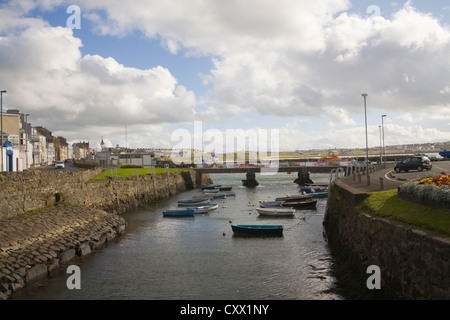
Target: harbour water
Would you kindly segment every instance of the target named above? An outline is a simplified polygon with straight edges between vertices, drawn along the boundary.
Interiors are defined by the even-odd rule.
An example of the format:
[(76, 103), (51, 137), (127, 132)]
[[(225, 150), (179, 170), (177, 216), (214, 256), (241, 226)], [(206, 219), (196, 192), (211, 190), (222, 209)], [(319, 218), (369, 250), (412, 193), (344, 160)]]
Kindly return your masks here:
[[(298, 194), (299, 187), (293, 182), (297, 175), (281, 173), (274, 176), (256, 176), (260, 184), (257, 188), (246, 188), (242, 186), (243, 174), (210, 175), (214, 183), (233, 186), (236, 196), (217, 200), (220, 208), (207, 214), (198, 214), (194, 217), (176, 218), (163, 217), (162, 212), (167, 209), (175, 208), (178, 200), (191, 198), (195, 195), (203, 194), (201, 190), (192, 190), (124, 215), (128, 225), (126, 234), (92, 254), (76, 262), (81, 271), (81, 290), (68, 290), (66, 282), (69, 276), (64, 270), (25, 289), (13, 299), (78, 300), (118, 299), (171, 300), (245, 300), (261, 299), (284, 300), (307, 299), (345, 299), (336, 288), (337, 281), (333, 275), (333, 260), (328, 249), (322, 223), (327, 199), (318, 199), (317, 210), (297, 210), (294, 217), (284, 218), (264, 218), (255, 211), (261, 201), (274, 199), (279, 196)], [(283, 236), (274, 238), (250, 238), (236, 237), (231, 230), (231, 224), (275, 224), (284, 226)], [(329, 175), (311, 174), (314, 182), (328, 182)]]

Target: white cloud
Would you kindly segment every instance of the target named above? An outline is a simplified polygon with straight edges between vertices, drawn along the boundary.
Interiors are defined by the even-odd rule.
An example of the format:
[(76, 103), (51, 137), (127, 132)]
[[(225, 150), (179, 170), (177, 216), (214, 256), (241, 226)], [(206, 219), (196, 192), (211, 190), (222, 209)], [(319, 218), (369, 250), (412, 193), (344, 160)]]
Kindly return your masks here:
[[(223, 120), (247, 110), (272, 117), (327, 119), (334, 132), (342, 132), (347, 138), (320, 132), (325, 138), (309, 137), (317, 143), (329, 144), (333, 140), (338, 145), (337, 137), (352, 141), (344, 130), (360, 130), (353, 119), (363, 113), (361, 92), (369, 92), (368, 107), (383, 112), (404, 112), (399, 119), (413, 123), (412, 114), (430, 106), (439, 106), (436, 110), (449, 109), (448, 93), (450, 68), (450, 29), (431, 15), (417, 11), (410, 2), (395, 12), (391, 18), (358, 16), (344, 11), (351, 7), (348, 0), (299, 1), (295, 0), (270, 1), (256, 0), (211, 1), (207, 0), (186, 1), (182, 0), (162, 1), (156, 0), (116, 1), (84, 0), (74, 1), (82, 8), (83, 18), (92, 21), (98, 34), (124, 36), (136, 30), (157, 41), (172, 54), (201, 55), (212, 57), (213, 69), (201, 79), (213, 89), (201, 99), (177, 80), (167, 68), (157, 67), (145, 70), (127, 67), (111, 58), (94, 55), (80, 56), (81, 41), (67, 28), (51, 27), (41, 19), (24, 16), (39, 5), (42, 10), (49, 10), (64, 2), (56, 0), (40, 2), (24, 0), (10, 3), (0, 9), (0, 62), (0, 82), (8, 86), (8, 104), (23, 106), (41, 117), (51, 129), (65, 133), (83, 127), (89, 132), (114, 131), (110, 128), (128, 123), (140, 132), (150, 125), (163, 126), (170, 123), (187, 122), (194, 119)], [(422, 135), (414, 134), (413, 138), (443, 137), (448, 127), (426, 128), (429, 122), (423, 121)], [(406, 136), (405, 127), (398, 127), (400, 137)], [(425, 113), (420, 115), (422, 120), (429, 118)], [(197, 111), (200, 104), (203, 112)]]
[(381, 17), (367, 18), (343, 12), (349, 8), (349, 1), (317, 1), (313, 3), (287, 0), (274, 2), (259, 1), (257, 6), (254, 1), (195, 1), (186, 6), (180, 1), (113, 2), (106, 4), (99, 0), (82, 2), (85, 7), (94, 11), (100, 9), (106, 12), (107, 20), (99, 18), (98, 25), (103, 33), (124, 35), (134, 29), (140, 30), (150, 37), (159, 38), (167, 49), (175, 55), (182, 47), (190, 54), (204, 54), (214, 56), (214, 67), (210, 74), (203, 77), (206, 83), (214, 85), (209, 97), (209, 104), (220, 108), (224, 114), (235, 114), (243, 110), (254, 110), (261, 113), (282, 116), (312, 116), (326, 112), (324, 106), (333, 105), (350, 113), (360, 112), (358, 96), (363, 90), (369, 92), (371, 100), (380, 108), (399, 110), (420, 109), (427, 105), (448, 103), (436, 94), (448, 84), (444, 75), (450, 72), (450, 62), (447, 56), (450, 46), (450, 31), (434, 17), (417, 11), (409, 1), (389, 19)]
[(410, 112), (405, 112), (395, 118), (405, 122), (411, 123), (418, 122), (420, 119), (416, 116), (417, 117), (413, 116)]

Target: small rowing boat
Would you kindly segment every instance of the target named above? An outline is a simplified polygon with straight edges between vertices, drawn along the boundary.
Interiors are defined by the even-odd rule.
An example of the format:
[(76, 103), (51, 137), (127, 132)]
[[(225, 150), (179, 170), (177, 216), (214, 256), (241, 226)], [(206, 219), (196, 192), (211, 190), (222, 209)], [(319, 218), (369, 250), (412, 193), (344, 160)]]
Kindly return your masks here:
[(198, 199), (200, 200), (179, 200), (178, 202), (178, 206), (201, 206), (210, 204), (210, 200)]
[(283, 230), (283, 226), (277, 225), (231, 225), (232, 229), (235, 234), (252, 235), (265, 235), (278, 236), (282, 235)]
[(257, 212), (261, 215), (268, 216), (293, 216), (295, 212), (295, 209), (291, 208), (271, 207), (259, 207), (261, 208), (256, 208)]
[(181, 217), (194, 216), (195, 212), (194, 210), (180, 209), (182, 210), (168, 210), (163, 212), (163, 216), (168, 217)]

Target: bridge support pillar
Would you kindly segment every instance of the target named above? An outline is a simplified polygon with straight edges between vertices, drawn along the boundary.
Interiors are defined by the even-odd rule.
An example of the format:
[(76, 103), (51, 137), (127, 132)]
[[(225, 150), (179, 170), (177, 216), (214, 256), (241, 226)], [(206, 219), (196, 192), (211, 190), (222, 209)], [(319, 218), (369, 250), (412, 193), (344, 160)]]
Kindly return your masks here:
[(310, 174), (305, 168), (298, 172), (298, 178), (293, 182), (301, 186), (305, 186), (306, 184), (310, 184), (314, 183), (310, 178)]
[(243, 181), (243, 185), (247, 187), (255, 187), (259, 185), (259, 184), (256, 179), (256, 173), (254, 172), (247, 172), (246, 176), (246, 180), (241, 180)]
[(200, 171), (196, 171), (195, 184), (197, 187), (201, 187), (202, 185), (202, 173)]

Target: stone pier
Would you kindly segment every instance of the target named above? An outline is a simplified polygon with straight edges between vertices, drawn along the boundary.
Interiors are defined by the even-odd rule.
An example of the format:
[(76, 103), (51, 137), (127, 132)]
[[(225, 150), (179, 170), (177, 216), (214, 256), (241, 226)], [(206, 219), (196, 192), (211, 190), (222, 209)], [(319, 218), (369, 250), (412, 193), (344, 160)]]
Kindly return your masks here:
[(243, 180), (243, 185), (247, 187), (255, 187), (259, 185), (259, 183), (256, 179), (256, 173), (254, 172), (247, 172), (246, 175), (246, 180)]
[(304, 169), (298, 172), (298, 178), (293, 182), (301, 186), (305, 186), (306, 184), (310, 184), (314, 183), (310, 178), (310, 173), (304, 167)]

